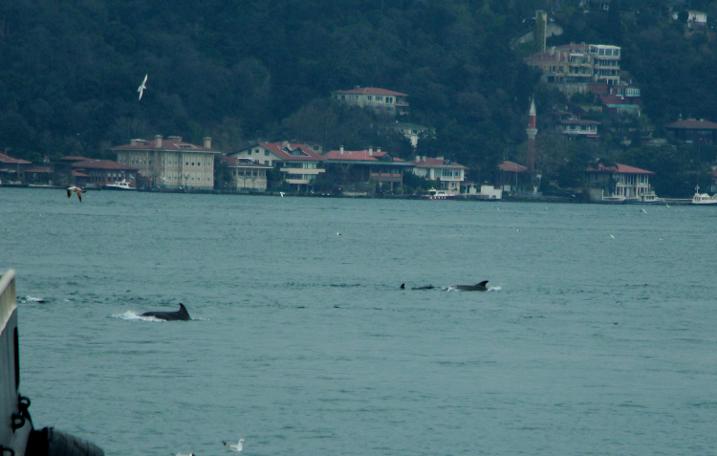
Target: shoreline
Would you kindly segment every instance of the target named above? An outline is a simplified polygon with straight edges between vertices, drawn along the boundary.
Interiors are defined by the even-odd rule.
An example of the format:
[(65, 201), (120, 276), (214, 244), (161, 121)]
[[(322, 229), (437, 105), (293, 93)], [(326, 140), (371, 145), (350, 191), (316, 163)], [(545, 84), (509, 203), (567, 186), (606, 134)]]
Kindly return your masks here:
[[(691, 198), (664, 198), (658, 203), (653, 202), (647, 203), (636, 201), (613, 202), (587, 201), (576, 198), (557, 196), (518, 196), (495, 199), (477, 197), (470, 195), (458, 195), (454, 197), (436, 201), (466, 201), (491, 203), (508, 202), (579, 204), (619, 206), (633, 205), (646, 206), (664, 206), (668, 205), (685, 206), (700, 206), (691, 203)], [(96, 191), (152, 193), (165, 194), (204, 194), (227, 195), (266, 196), (281, 197), (281, 192), (277, 191), (255, 192), (244, 192), (213, 190), (196, 190), (192, 191), (180, 190), (131, 190), (96, 188), (89, 188), (84, 191), (94, 192)], [(325, 193), (282, 192), (286, 197), (306, 197), (319, 198), (372, 199), (418, 200), (434, 201), (426, 198), (422, 195), (340, 195)], [(37, 189), (44, 190), (64, 190), (66, 186), (42, 185), (34, 185), (30, 184), (20, 185), (14, 185), (0, 184), (0, 188)]]

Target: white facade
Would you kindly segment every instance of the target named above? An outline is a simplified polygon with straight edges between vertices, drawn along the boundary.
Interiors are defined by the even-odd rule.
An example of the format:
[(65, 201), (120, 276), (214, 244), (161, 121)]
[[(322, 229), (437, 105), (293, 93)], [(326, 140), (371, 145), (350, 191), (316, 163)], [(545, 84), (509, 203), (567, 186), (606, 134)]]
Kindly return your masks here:
[(161, 136), (157, 136), (153, 142), (139, 139), (132, 140), (129, 145), (121, 146), (113, 149), (117, 155), (117, 161), (137, 169), (140, 175), (148, 180), (150, 188), (163, 189), (202, 190), (212, 190), (214, 186), (214, 158), (219, 152), (210, 150), (211, 142), (204, 144), (210, 146), (206, 148), (182, 142), (181, 137), (171, 136), (164, 140)]
[(456, 194), (460, 193), (461, 189), (461, 184), (465, 179), (465, 166), (455, 163), (451, 163), (442, 157), (434, 157), (417, 156), (412, 171), (416, 176), (432, 181), (436, 181), (440, 189)]

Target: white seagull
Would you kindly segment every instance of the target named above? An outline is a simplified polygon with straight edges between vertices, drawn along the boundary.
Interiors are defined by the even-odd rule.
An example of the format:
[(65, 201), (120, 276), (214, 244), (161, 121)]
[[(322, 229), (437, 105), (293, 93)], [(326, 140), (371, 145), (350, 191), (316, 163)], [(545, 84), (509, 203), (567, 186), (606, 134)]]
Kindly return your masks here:
[(244, 439), (240, 438), (237, 443), (234, 443), (226, 441), (222, 441), (223, 445), (227, 448), (237, 453), (241, 453), (243, 451), (243, 447)]
[(141, 100), (142, 96), (143, 96), (143, 92), (147, 89), (146, 84), (146, 83), (148, 79), (148, 74), (146, 74), (142, 82), (138, 88), (137, 91), (139, 94), (138, 100), (142, 101)]
[(279, 192), (279, 193), (282, 198), (283, 198), (285, 197), (285, 193), (282, 191)]
[(66, 189), (68, 199), (69, 198), (71, 198), (72, 194), (76, 194), (80, 202), (82, 201), (82, 189), (79, 187), (72, 185), (74, 186), (71, 186)]
[(191, 453), (177, 453), (176, 456), (196, 456), (194, 452), (189, 452)]

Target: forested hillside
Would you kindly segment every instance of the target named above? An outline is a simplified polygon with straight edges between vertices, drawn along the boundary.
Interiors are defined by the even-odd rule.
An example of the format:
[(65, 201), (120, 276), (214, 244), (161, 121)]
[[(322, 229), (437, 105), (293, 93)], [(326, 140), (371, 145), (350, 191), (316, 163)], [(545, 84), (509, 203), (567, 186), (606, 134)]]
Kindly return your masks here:
[[(378, 86), (409, 93), (412, 113), (411, 121), (435, 127), (437, 136), (421, 146), (485, 170), (514, 153), (525, 139), (526, 112), (531, 94), (551, 92), (537, 87), (539, 74), (522, 63), (523, 55), (511, 47), (511, 40), (529, 30), (535, 9), (543, 7), (562, 22), (566, 33), (555, 41), (612, 41), (623, 46), (624, 65), (642, 85), (647, 116), (658, 128), (678, 114), (717, 118), (717, 47), (707, 34), (689, 36), (670, 18), (669, 3), (686, 8), (689, 2), (615, 1), (612, 13), (586, 15), (576, 1), (520, 0), (224, 0), (153, 2), (134, 0), (17, 0), (0, 4), (0, 147), (9, 148), (14, 155), (34, 160), (67, 153), (93, 155), (105, 153), (108, 145), (126, 143), (129, 138), (176, 134), (198, 143), (205, 134), (213, 136), (218, 147), (229, 150), (252, 138), (295, 138), (331, 146), (361, 147), (396, 141), (377, 127), (370, 114), (336, 106), (328, 100), (332, 90), (364, 86)], [(694, 1), (695, 5), (717, 17), (717, 1)], [(149, 76), (148, 89), (140, 102), (135, 90), (146, 72)]]

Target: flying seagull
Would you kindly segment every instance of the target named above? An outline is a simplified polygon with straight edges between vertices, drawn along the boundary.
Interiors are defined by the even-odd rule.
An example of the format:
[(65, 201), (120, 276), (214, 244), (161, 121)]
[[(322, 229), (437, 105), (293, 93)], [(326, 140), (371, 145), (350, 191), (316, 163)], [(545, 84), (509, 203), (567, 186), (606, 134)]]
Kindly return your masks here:
[(226, 441), (222, 441), (223, 445), (227, 448), (237, 453), (241, 453), (243, 449), (244, 438), (240, 438), (237, 443), (234, 443)]
[(144, 92), (147, 89), (146, 84), (146, 83), (148, 79), (148, 74), (146, 74), (142, 82), (138, 88), (137, 91), (139, 94), (138, 100), (141, 100)]
[(70, 199), (72, 195), (74, 192), (77, 196), (80, 202), (82, 201), (82, 189), (79, 187), (72, 185), (74, 186), (71, 186), (66, 189), (68, 199), (69, 197)]

